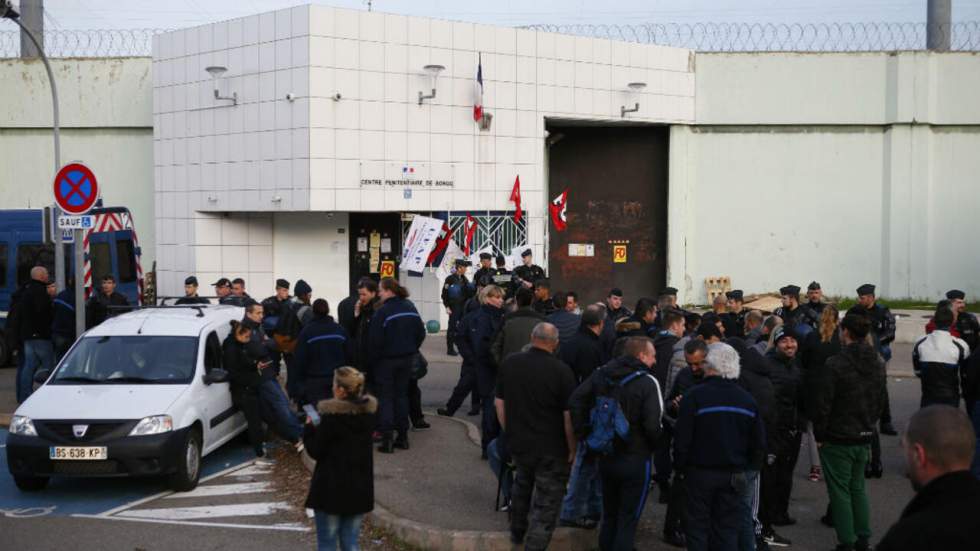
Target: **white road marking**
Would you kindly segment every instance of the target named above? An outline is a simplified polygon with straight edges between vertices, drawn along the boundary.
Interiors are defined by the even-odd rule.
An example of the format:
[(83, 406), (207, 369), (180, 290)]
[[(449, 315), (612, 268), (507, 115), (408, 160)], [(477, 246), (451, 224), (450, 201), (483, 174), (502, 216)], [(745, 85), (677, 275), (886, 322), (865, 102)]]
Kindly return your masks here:
[(185, 498), (193, 498), (217, 496), (266, 492), (272, 490), (271, 484), (264, 482), (249, 482), (245, 483), (224, 484), (204, 486), (198, 486), (196, 489), (189, 492), (177, 493), (165, 496), (164, 499)]
[(235, 472), (234, 472), (233, 476), (237, 477), (254, 476), (266, 475), (271, 472), (268, 467), (256, 465), (253, 464), (249, 466)]
[(239, 528), (265, 530), (273, 530), (290, 531), (309, 532), (310, 529), (302, 525), (291, 523), (281, 523), (273, 525), (259, 525), (224, 523), (203, 522), (187, 521), (178, 521), (154, 519), (132, 518), (117, 516), (107, 517), (100, 515), (73, 514), (72, 517), (105, 520), (164, 524), (177, 525), (198, 526), (228, 528)]
[[(107, 517), (143, 504), (163, 498), (175, 493), (174, 491), (168, 490), (143, 498), (134, 501), (101, 513), (96, 516)], [(239, 470), (243, 470), (254, 466), (253, 462), (242, 465), (237, 465), (200, 479), (198, 483), (205, 483), (216, 478), (220, 477)]]
[(190, 520), (229, 517), (252, 516), (265, 516), (281, 511), (287, 511), (292, 507), (286, 502), (266, 502), (264, 503), (254, 503), (204, 506), (149, 509), (136, 509), (118, 513), (117, 517), (169, 520)]

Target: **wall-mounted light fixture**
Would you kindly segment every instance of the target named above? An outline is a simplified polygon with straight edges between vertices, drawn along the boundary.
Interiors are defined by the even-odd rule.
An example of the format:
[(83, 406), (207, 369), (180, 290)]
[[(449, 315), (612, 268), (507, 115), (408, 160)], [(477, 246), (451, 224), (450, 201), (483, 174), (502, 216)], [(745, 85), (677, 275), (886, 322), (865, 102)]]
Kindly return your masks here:
[(423, 67), (426, 73), (431, 76), (432, 84), (431, 94), (426, 95), (420, 90), (418, 94), (418, 104), (421, 105), (424, 100), (436, 98), (436, 84), (435, 86), (436, 79), (441, 71), (445, 70), (444, 65), (432, 64), (428, 64)]
[[(638, 93), (642, 91), (646, 86), (646, 82), (632, 82), (628, 84), (629, 90), (634, 93)], [(625, 106), (621, 106), (621, 118), (625, 117), (625, 113), (631, 113), (639, 111), (639, 104), (640, 103), (636, 102), (633, 108), (626, 108)]]
[(214, 96), (216, 100), (229, 100), (233, 102), (233, 105), (237, 105), (237, 92), (233, 92), (231, 96), (221, 96), (219, 90), (218, 81), (224, 74), (227, 70), (227, 68), (223, 66), (210, 66), (206, 68), (206, 70), (214, 81), (215, 88), (214, 91)]

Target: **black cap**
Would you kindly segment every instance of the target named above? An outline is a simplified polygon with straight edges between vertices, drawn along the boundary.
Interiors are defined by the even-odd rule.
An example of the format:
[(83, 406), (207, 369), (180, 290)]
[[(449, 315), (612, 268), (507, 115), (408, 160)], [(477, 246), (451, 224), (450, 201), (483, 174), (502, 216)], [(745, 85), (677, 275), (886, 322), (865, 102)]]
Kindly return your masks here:
[(493, 255), (489, 253), (485, 252), (481, 252), (479, 256), (480, 260), (489, 260), (493, 259)]
[(496, 264), (500, 266), (502, 266), (506, 264), (506, 260), (504, 256), (502, 254), (498, 254), (496, 258)]
[(198, 286), (199, 284), (197, 278), (194, 276), (190, 276), (184, 279), (184, 285), (191, 285)]
[(218, 279), (215, 283), (211, 284), (216, 287), (223, 287), (230, 286), (231, 284), (230, 280), (227, 278), (221, 277), (223, 278)]
[(659, 294), (662, 296), (676, 296), (678, 292), (679, 291), (675, 288), (671, 287), (667, 287), (663, 289), (663, 291)]
[(874, 295), (876, 287), (872, 284), (864, 284), (859, 286), (856, 290), (858, 296), (870, 295)]
[(743, 291), (741, 290), (733, 290), (726, 292), (726, 297), (731, 300), (742, 301), (744, 296)]
[(947, 292), (945, 297), (949, 300), (964, 300), (966, 295), (963, 291), (954, 289)]
[(621, 289), (617, 288), (613, 288), (609, 291), (608, 296), (610, 296), (623, 297), (623, 293)]
[(275, 284), (277, 289), (278, 288), (283, 288), (288, 290), (290, 287), (290, 283), (288, 280), (282, 279), (277, 279)]
[(298, 296), (300, 296), (312, 293), (312, 289), (310, 285), (306, 282), (301, 279), (297, 281), (295, 286), (294, 293)]
[(785, 325), (781, 325), (775, 329), (773, 339), (773, 344), (778, 343), (782, 338), (791, 337), (795, 339), (798, 337), (795, 332), (792, 328)]
[(455, 259), (454, 263), (456, 267), (466, 267), (471, 266), (471, 262), (470, 261), (463, 258), (458, 258), (456, 259)]
[(808, 291), (819, 290), (821, 290), (821, 287), (819, 283), (815, 281), (813, 281), (807, 287)]
[(779, 291), (781, 296), (798, 296), (801, 290), (799, 286), (793, 285), (788, 285), (783, 287)]
[(532, 255), (532, 253), (531, 249), (525, 249), (521, 254), (522, 257), (527, 257)]

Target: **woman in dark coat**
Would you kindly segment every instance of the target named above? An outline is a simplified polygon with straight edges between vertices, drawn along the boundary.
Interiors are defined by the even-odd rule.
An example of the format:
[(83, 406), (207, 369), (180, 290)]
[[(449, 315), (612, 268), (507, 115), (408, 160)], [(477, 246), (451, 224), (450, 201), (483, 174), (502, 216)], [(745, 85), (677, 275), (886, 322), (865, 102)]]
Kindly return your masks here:
[(306, 450), (316, 463), (305, 507), (314, 510), (319, 550), (333, 550), (338, 548), (342, 551), (356, 550), (363, 515), (374, 509), (372, 432), (376, 423), (377, 399), (364, 393), (365, 376), (352, 367), (342, 367), (334, 371), (333, 399), (321, 401), (316, 406), (322, 418), (317, 426), (308, 418), (304, 438)]
[(256, 453), (258, 463), (270, 463), (265, 457), (263, 442), (263, 429), (259, 401), (259, 387), (262, 380), (259, 363), (264, 351), (261, 346), (251, 341), (252, 330), (237, 321), (231, 321), (232, 329), (223, 344), (223, 366), (228, 373), (233, 404), (245, 414), (249, 441)]

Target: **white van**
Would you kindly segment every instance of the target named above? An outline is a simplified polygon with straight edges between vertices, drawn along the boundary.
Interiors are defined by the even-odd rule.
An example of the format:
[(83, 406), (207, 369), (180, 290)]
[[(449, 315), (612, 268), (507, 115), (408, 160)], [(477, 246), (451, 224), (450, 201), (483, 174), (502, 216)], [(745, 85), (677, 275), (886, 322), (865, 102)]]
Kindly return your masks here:
[(199, 479), (201, 459), (246, 429), (244, 416), (233, 406), (226, 371), (221, 369), (222, 343), (230, 331), (229, 321), (242, 318), (242, 307), (196, 305), (143, 309), (112, 318), (82, 335), (51, 373), (38, 373), (35, 379), (45, 383), (16, 410), (10, 425), (6, 448), (9, 469), (20, 489), (26, 491), (43, 490), (51, 476), (168, 476), (172, 488), (180, 492), (195, 488)]

